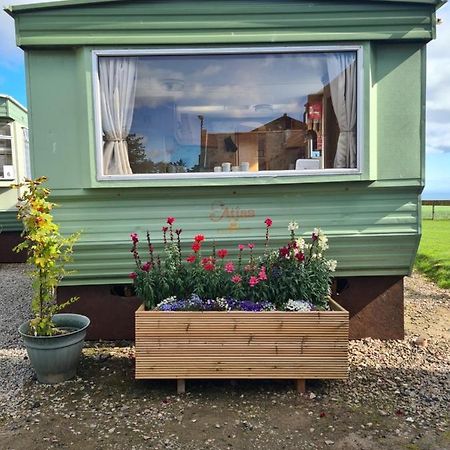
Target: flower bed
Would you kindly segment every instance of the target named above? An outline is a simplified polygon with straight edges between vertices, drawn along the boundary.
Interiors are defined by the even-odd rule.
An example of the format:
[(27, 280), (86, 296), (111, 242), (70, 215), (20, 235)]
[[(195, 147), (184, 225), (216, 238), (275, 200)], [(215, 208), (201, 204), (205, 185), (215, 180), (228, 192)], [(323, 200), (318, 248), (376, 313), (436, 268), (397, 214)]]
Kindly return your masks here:
[(269, 249), (271, 219), (267, 217), (263, 254), (256, 258), (254, 244), (238, 245), (234, 261), (226, 248), (217, 250), (212, 242), (207, 256), (203, 256), (205, 237), (199, 234), (194, 237), (190, 254), (184, 256), (180, 237), (182, 229), (173, 230), (174, 218), (170, 217), (162, 230), (166, 256), (162, 258), (155, 254), (149, 233), (147, 233), (149, 260), (143, 263), (138, 248), (139, 238), (135, 233), (131, 234), (136, 270), (130, 275), (144, 303), (136, 313), (136, 378), (173, 378), (179, 380), (178, 389), (184, 391), (184, 379), (195, 378), (290, 378), (298, 380), (298, 390), (304, 390), (304, 380), (308, 378), (346, 378), (348, 368), (348, 313), (329, 297), (331, 275), (337, 264), (323, 256), (328, 246), (326, 237), (318, 228), (313, 231), (310, 243), (296, 236), (298, 226), (294, 221), (289, 224), (290, 239), (286, 245), (275, 251)]

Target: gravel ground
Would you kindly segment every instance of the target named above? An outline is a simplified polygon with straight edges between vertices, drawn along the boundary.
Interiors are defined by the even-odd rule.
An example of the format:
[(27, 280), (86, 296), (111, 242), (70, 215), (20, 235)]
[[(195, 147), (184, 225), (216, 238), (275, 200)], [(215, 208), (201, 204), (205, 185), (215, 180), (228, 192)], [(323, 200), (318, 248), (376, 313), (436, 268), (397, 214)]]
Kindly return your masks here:
[(450, 291), (440, 289), (416, 273), (405, 281), (405, 310), (407, 335), (404, 341), (383, 341), (368, 339), (350, 342), (350, 376), (347, 382), (329, 381), (308, 383), (308, 394), (297, 395), (289, 381), (192, 381), (188, 383), (188, 394), (176, 396), (174, 381), (133, 381), (133, 348), (124, 343), (95, 342), (84, 348), (78, 379), (55, 386), (40, 385), (36, 382), (17, 335), (17, 327), (27, 316), (30, 287), (24, 276), (24, 266), (4, 265), (0, 267), (0, 316), (2, 324), (0, 334), (0, 449), (44, 449), (57, 448), (110, 449), (278, 449), (316, 449), (329, 448), (345, 450), (384, 449), (435, 450), (450, 449), (450, 432), (448, 426), (448, 412), (450, 408)]

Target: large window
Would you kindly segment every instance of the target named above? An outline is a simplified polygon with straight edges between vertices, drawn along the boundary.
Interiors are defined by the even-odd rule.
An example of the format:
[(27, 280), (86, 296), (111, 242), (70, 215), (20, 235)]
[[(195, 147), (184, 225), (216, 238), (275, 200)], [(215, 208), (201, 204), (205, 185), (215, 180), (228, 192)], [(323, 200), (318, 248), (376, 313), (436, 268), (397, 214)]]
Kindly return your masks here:
[(12, 145), (11, 128), (9, 123), (0, 122), (0, 180), (11, 180), (15, 177), (13, 165), (12, 152)]
[(98, 139), (100, 178), (128, 177), (245, 176), (269, 174), (292, 175), (303, 173), (353, 172), (359, 170), (358, 119), (358, 48), (343, 48), (335, 49), (278, 49), (214, 50), (213, 54), (195, 50), (165, 54), (161, 50), (145, 52), (96, 52)]

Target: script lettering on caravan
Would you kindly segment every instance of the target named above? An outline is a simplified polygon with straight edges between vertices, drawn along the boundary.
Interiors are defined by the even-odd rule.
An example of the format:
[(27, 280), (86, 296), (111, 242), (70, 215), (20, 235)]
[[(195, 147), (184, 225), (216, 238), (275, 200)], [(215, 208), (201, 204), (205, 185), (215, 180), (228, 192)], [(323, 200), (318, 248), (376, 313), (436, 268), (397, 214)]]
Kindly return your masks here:
[(227, 228), (231, 231), (239, 229), (239, 220), (242, 219), (255, 217), (256, 213), (254, 209), (242, 209), (237, 206), (234, 207), (226, 205), (224, 202), (218, 202), (211, 205), (211, 210), (209, 215), (209, 219), (214, 222), (228, 221), (229, 223)]

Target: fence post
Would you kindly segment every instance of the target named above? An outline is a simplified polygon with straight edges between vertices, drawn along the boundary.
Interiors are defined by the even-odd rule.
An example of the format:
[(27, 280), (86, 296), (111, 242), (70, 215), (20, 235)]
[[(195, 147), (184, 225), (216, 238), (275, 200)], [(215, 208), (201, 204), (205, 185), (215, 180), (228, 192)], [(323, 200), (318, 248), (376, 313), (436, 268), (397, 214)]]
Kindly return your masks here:
[(431, 220), (434, 220), (435, 210), (435, 202), (432, 202), (432, 216)]

